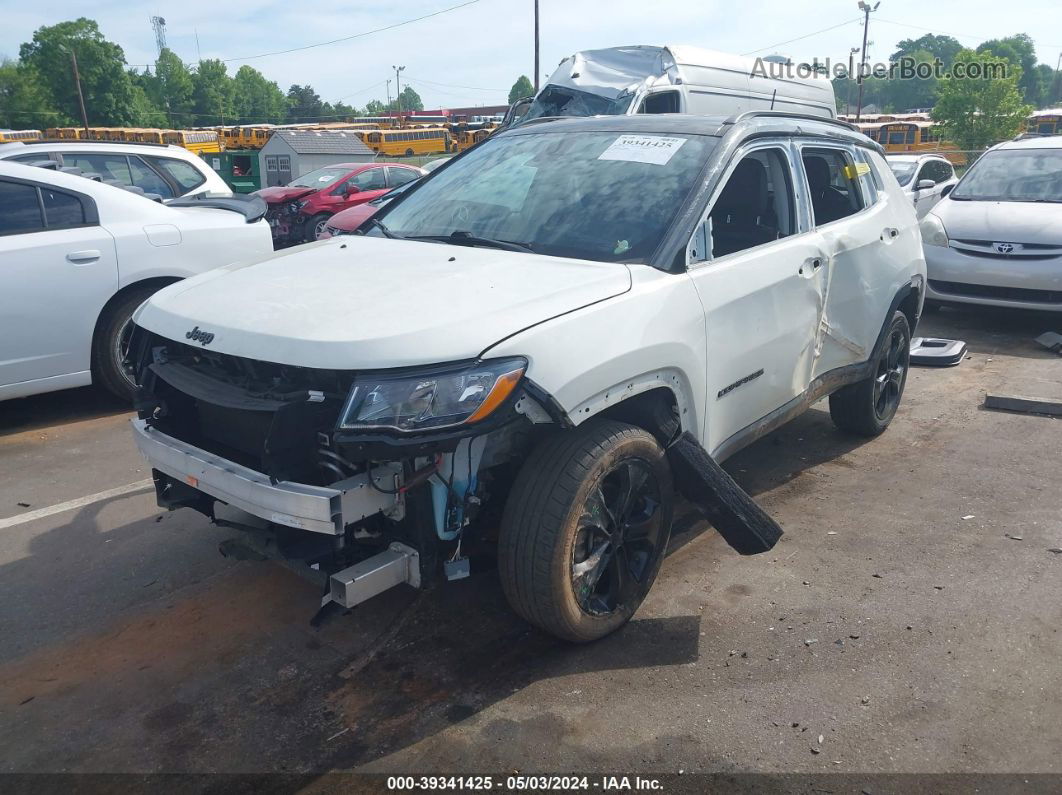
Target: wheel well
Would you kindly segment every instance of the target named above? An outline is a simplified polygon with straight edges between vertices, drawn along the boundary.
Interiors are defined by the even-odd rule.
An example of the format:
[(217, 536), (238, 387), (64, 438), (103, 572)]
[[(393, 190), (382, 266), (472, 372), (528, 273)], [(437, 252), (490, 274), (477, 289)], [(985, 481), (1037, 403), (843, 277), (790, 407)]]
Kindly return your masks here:
[(920, 291), (913, 285), (909, 287), (907, 294), (901, 300), (897, 308), (904, 313), (908, 321), (912, 334), (913, 334), (917, 324), (919, 316), (918, 314)]
[(681, 426), (677, 401), (673, 392), (664, 386), (633, 396), (606, 408), (596, 415), (629, 423), (645, 429), (654, 435), (662, 445), (668, 444), (678, 433)]
[[(94, 342), (104, 320), (113, 307), (132, 291), (150, 287), (157, 290), (181, 280), (179, 277), (154, 277), (131, 283), (124, 286), (109, 299), (99, 313), (94, 329), (93, 336)], [(95, 345), (93, 345), (92, 365), (95, 369)]]

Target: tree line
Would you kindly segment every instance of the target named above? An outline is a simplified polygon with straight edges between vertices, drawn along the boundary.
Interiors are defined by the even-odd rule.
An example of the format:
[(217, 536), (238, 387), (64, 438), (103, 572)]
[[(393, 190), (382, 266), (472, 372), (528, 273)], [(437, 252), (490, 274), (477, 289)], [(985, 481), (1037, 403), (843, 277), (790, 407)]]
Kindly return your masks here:
[[(311, 85), (291, 85), (286, 93), (251, 66), (243, 65), (231, 77), (224, 61), (206, 58), (189, 67), (171, 49), (163, 49), (153, 66), (140, 71), (127, 65), (122, 47), (104, 37), (95, 21), (84, 17), (37, 29), (31, 41), (21, 44), (18, 60), (4, 59), (0, 64), (0, 128), (41, 128), (81, 124), (76, 85), (73, 81), (71, 52), (76, 56), (88, 122), (91, 126), (186, 127), (263, 122), (290, 123), (342, 120), (364, 115), (379, 115), (399, 107), (399, 97), (387, 103), (376, 98), (361, 109), (342, 102), (324, 102)], [(423, 101), (411, 86), (404, 87), (400, 96), (402, 110), (423, 110)]]

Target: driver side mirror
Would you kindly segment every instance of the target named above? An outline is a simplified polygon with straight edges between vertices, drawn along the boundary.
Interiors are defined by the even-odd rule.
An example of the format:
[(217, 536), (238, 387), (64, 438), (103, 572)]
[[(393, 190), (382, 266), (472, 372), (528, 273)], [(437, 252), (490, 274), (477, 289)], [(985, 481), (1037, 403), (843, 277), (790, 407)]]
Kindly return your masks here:
[(930, 189), (934, 188), (937, 184), (935, 180), (929, 179), (923, 179), (919, 180), (916, 186), (916, 190), (921, 190)]
[(953, 184), (945, 185), (941, 192), (941, 198), (948, 196), (955, 186), (954, 182)]
[(343, 188), (342, 195), (346, 197), (356, 193), (360, 192), (360, 190), (357, 186), (348, 184)]

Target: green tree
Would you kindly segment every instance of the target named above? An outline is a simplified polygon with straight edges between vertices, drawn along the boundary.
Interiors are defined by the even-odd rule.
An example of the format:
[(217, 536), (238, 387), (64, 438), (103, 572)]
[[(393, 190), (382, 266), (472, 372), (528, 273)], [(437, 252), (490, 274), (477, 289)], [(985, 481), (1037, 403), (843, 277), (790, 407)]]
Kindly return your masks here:
[(314, 89), (308, 84), (304, 86), (293, 84), (289, 89), (287, 94), (288, 112), (287, 116), (289, 123), (314, 122), (320, 120), (325, 113), (324, 103)]
[(934, 57), (940, 59), (946, 69), (950, 68), (956, 56), (963, 48), (958, 40), (946, 35), (927, 34), (917, 39), (903, 39), (896, 45), (897, 49), (890, 58), (891, 61), (898, 61), (901, 57), (923, 52), (928, 52)]
[(153, 78), (146, 76), (146, 87), (148, 95), (158, 107), (166, 112), (171, 127), (191, 126), (193, 121), (193, 98), (194, 86), (191, 72), (172, 50), (164, 47), (155, 63), (155, 72)]
[(237, 72), (233, 79), (234, 89), (234, 105), (238, 123), (281, 123), (285, 120), (287, 112), (287, 101), (283, 93), (275, 82), (267, 80), (259, 71), (245, 64)]
[(233, 104), (234, 96), (234, 81), (228, 76), (226, 64), (218, 59), (200, 60), (192, 79), (193, 87), (193, 106), (196, 124), (200, 126), (208, 126), (232, 123), (234, 112)]
[(5, 58), (0, 63), (0, 127), (19, 129), (41, 129), (53, 126), (65, 126), (74, 122), (72, 118), (54, 110), (53, 103), (39, 77), (31, 67)]
[(943, 123), (943, 137), (964, 150), (979, 150), (1015, 135), (1033, 108), (1024, 103), (1018, 86), (1021, 72), (1020, 67), (1010, 66), (1006, 77), (959, 77), (954, 74), (960, 66), (968, 73), (974, 63), (984, 71), (1000, 60), (989, 50), (978, 52), (964, 49), (956, 56), (952, 74), (940, 81), (939, 98), (933, 110), (933, 118)]
[(525, 75), (521, 75), (516, 81), (511, 88), (508, 95), (508, 102), (510, 105), (520, 99), (532, 96), (534, 95), (534, 88), (529, 78)]
[[(932, 75), (926, 78), (916, 77), (905, 79), (892, 79), (883, 81), (882, 91), (885, 109), (894, 112), (902, 112), (909, 109), (932, 107), (937, 99), (937, 78)], [(937, 56), (926, 50), (916, 50), (900, 56), (905, 59), (909, 59), (914, 65), (925, 64), (933, 65)]]
[(417, 111), (424, 110), (424, 105), (420, 96), (412, 87), (407, 85), (401, 92), (400, 96), (401, 102), (401, 109), (404, 111)]
[(1026, 33), (987, 41), (978, 46), (977, 53), (991, 53), (998, 57), (1006, 58), (1010, 63), (1021, 68), (1021, 75), (1017, 84), (1025, 101), (1035, 106), (1040, 105), (1042, 90), (1040, 72), (1036, 69), (1037, 61), (1034, 42)]
[(71, 119), (80, 118), (76, 87), (72, 76), (71, 51), (76, 54), (89, 124), (124, 125), (132, 123), (132, 85), (125, 68), (124, 52), (120, 46), (105, 39), (94, 20), (82, 18), (36, 29), (31, 41), (20, 46), (20, 60), (37, 74), (56, 111)]

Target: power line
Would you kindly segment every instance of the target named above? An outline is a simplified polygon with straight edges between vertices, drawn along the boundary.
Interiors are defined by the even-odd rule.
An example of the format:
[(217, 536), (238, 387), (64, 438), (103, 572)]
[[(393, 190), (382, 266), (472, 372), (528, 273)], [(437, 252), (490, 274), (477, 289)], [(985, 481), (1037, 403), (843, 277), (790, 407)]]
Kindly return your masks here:
[[(900, 26), (923, 31), (940, 35), (945, 35), (957, 38), (975, 39), (982, 42), (994, 39), (1002, 38), (999, 36), (982, 36), (944, 31), (895, 21), (878, 17), (878, 21), (893, 25)], [(1040, 42), (1041, 46), (1053, 48), (1062, 48), (1062, 44), (1055, 44), (1044, 42)]]
[(860, 18), (853, 18), (832, 26), (792, 39), (743, 53), (742, 55), (747, 56), (770, 49), (774, 49), (781, 46), (806, 39), (841, 27), (859, 21)]
[(458, 88), (472, 90), (491, 91), (489, 92), (507, 91), (504, 89), (480, 87), (443, 83), (419, 78), (407, 75), (406, 79), (434, 86), (439, 86), (453, 88)]
[(343, 42), (398, 28), (434, 17), (480, 2), (480, 0), (467, 0), (465, 2), (418, 17), (371, 30), (323, 42), (253, 55), (235, 58), (219, 59), (225, 62), (243, 61), (300, 51)]

